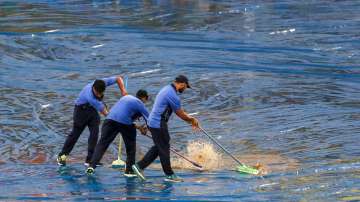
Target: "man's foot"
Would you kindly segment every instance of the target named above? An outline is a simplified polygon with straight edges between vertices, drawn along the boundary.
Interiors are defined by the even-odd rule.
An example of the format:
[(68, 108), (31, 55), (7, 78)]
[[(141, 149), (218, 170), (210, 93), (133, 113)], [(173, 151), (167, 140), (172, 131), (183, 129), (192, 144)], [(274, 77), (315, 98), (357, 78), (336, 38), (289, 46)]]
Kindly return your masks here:
[(136, 164), (132, 165), (132, 168), (134, 172), (141, 180), (145, 181), (146, 179), (142, 171), (138, 166), (139, 165)]
[(59, 155), (57, 158), (57, 162), (59, 166), (65, 166), (66, 165), (66, 161), (67, 157), (64, 153), (63, 155)]
[(94, 173), (94, 168), (90, 167), (89, 166), (86, 170), (86, 174), (91, 175)]
[(165, 177), (164, 181), (171, 182), (183, 182), (184, 180), (176, 175), (174, 174), (166, 176), (166, 179)]
[(129, 177), (127, 178), (137, 177), (136, 173), (133, 171), (125, 171), (124, 176)]
[[(85, 162), (84, 165), (85, 167), (89, 167), (90, 165), (90, 163), (89, 162)], [(97, 162), (96, 167), (101, 167), (104, 165), (102, 163), (98, 163)]]

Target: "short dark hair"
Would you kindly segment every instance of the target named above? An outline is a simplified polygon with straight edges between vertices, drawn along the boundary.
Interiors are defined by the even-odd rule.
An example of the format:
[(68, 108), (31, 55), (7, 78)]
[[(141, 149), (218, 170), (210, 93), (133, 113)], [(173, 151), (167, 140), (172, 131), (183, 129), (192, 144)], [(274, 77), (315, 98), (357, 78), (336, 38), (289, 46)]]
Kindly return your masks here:
[(105, 91), (106, 87), (106, 85), (104, 81), (102, 80), (97, 79), (97, 81), (96, 79), (93, 85), (94, 89), (99, 93), (103, 93)]
[(137, 91), (136, 96), (136, 97), (140, 99), (140, 98), (144, 98), (148, 99), (148, 94), (146, 90), (141, 89)]

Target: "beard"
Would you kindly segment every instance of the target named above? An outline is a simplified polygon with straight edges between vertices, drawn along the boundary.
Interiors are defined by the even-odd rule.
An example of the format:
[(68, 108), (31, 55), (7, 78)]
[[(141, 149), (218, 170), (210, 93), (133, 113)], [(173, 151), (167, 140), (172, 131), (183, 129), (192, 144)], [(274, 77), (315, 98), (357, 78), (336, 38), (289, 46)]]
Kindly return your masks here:
[(100, 101), (102, 101), (104, 97), (104, 94), (103, 94), (99, 97), (95, 95), (95, 98)]
[(181, 95), (183, 93), (185, 89), (183, 88), (181, 89), (178, 90), (178, 91)]

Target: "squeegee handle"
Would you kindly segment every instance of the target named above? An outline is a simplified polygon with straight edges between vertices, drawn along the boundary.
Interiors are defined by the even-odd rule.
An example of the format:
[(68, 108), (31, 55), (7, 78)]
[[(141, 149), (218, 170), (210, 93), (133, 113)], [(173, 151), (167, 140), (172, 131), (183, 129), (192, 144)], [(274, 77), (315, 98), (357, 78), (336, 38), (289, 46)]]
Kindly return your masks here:
[[(196, 167), (201, 168), (202, 168), (202, 166), (195, 162), (189, 159), (181, 154), (171, 147), (170, 146), (170, 150), (174, 153), (181, 157), (185, 160), (189, 162)], [(146, 134), (142, 134), (145, 136), (152, 139), (152, 137)]]
[(202, 166), (195, 162), (189, 159), (178, 152), (174, 149), (170, 147), (170, 149), (171, 151), (184, 159), (189, 162), (196, 167), (201, 168), (202, 168)]
[(238, 163), (243, 166), (244, 164), (239, 161), (241, 160), (239, 160), (234, 156), (225, 148), (213, 137), (206, 132), (202, 127), (199, 127), (201, 131), (215, 143), (225, 152), (231, 157)]

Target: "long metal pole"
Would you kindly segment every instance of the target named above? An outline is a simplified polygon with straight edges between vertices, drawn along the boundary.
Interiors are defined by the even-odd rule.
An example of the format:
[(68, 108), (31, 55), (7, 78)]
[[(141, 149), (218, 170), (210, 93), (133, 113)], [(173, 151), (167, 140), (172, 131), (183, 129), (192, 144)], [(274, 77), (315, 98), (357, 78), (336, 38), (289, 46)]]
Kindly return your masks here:
[(199, 127), (201, 131), (215, 143), (224, 151), (238, 163), (242, 166), (244, 166), (244, 164), (234, 156), (226, 149), (213, 137), (206, 132), (203, 128)]
[[(201, 168), (202, 168), (202, 166), (195, 162), (191, 160), (179, 153), (174, 149), (170, 147), (170, 150), (187, 161), (189, 162), (196, 167)], [(152, 137), (146, 134), (143, 135), (145, 136), (152, 139)]]

